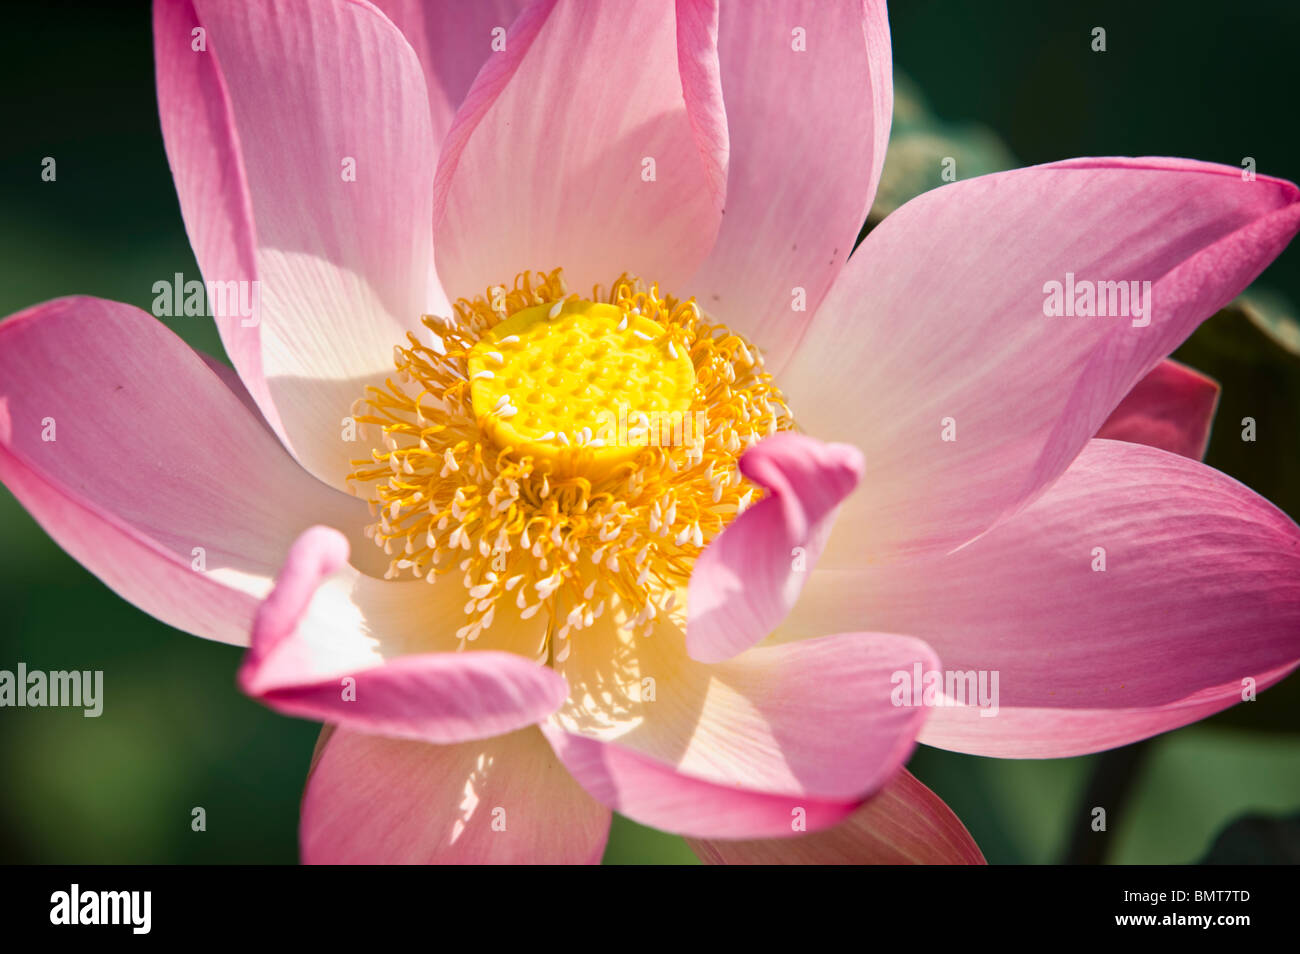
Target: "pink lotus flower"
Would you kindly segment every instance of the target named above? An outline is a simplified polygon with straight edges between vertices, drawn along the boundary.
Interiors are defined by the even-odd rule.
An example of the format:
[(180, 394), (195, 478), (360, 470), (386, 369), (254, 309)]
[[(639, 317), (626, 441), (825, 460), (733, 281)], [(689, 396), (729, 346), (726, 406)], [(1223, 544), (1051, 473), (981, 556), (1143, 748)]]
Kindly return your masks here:
[[(1200, 462), (1217, 393), (1214, 383), (1162, 359), (1281, 252), (1300, 224), (1300, 192), (1290, 183), (1181, 159), (1079, 159), (944, 185), (897, 210), (848, 258), (883, 165), (891, 112), (889, 33), (883, 4), (658, 2), (494, 4), (192, 1), (154, 7), (161, 122), (187, 228), (205, 278), (259, 289), (256, 313), (216, 317), (238, 379), (135, 307), (77, 297), (41, 304), (0, 324), (0, 477), (59, 543), (126, 599), (181, 630), (248, 648), (241, 686), (278, 711), (330, 723), (306, 787), (300, 836), (305, 861), (598, 861), (613, 811), (689, 838), (706, 860), (981, 861), (980, 853), (952, 812), (902, 768), (915, 742), (1005, 758), (1096, 752), (1190, 723), (1284, 677), (1300, 660), (1300, 532), (1272, 505)], [(1045, 316), (1044, 290), (1066, 280), (1151, 283), (1147, 318)], [(943, 669), (998, 674), (999, 705), (907, 705), (898, 676)], [(705, 414), (702, 439), (642, 447), (648, 412)], [(607, 440), (597, 414), (622, 402), (634, 412)]]

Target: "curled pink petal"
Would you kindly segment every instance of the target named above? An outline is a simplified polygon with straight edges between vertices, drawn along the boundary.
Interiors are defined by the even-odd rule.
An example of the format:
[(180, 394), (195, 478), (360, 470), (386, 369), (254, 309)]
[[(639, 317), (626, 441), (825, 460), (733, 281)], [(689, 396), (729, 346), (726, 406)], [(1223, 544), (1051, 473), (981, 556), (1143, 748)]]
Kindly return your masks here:
[(741, 473), (768, 491), (768, 496), (735, 519), (698, 558), (691, 576), (688, 606), (687, 648), (693, 659), (716, 663), (740, 652), (767, 636), (794, 604), (811, 569), (815, 566), (842, 501), (855, 489), (863, 471), (863, 459), (857, 449), (847, 445), (825, 444), (796, 433), (780, 433), (758, 443), (739, 459)]
[[(423, 583), (385, 583), (344, 573), (333, 588), (321, 585), (333, 574), (346, 569), (347, 543), (336, 531), (317, 526), (305, 532), (294, 545), (272, 592), (262, 605), (255, 620), (251, 647), (239, 671), (240, 688), (281, 713), (330, 722), (359, 731), (440, 743), (486, 738), (533, 724), (555, 710), (568, 696), (564, 679), (554, 671), (512, 651), (402, 652), (367, 635), (341, 593), (348, 586), (381, 587), (385, 598), (401, 602), (424, 591)], [(407, 628), (417, 621), (403, 620)]]

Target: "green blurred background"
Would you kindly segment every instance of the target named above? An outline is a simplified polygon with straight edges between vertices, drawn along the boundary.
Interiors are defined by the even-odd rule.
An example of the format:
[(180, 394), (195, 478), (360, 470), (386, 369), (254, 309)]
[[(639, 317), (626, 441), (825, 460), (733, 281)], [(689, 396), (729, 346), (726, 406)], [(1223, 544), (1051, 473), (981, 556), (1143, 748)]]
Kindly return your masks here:
[[(270, 713), (233, 687), (239, 651), (172, 631), (121, 601), (53, 544), (5, 490), (0, 490), (0, 669), (103, 669), (106, 711), (98, 720), (69, 709), (0, 709), (0, 862), (294, 862), (297, 805), (317, 726)], [(1179, 155), (1239, 166), (1246, 155), (1256, 158), (1260, 172), (1300, 181), (1300, 137), (1295, 122), (1295, 37), (1300, 34), (1300, 6), (1289, 0), (1243, 4), (1167, 2), (1074, 5), (1015, 0), (993, 3), (910, 0), (891, 9), (900, 103), (879, 211), (919, 190), (938, 186), (939, 157), (956, 157), (958, 176), (1079, 155)], [(0, 43), (3, 142), (0, 146), (0, 315), (70, 292), (93, 294), (150, 308), (152, 282), (179, 272), (196, 277), (161, 143), (155, 103), (149, 17), (146, 6), (44, 3), (8, 7)], [(1300, 677), (1255, 701), (1153, 741), (1099, 756), (1051, 761), (996, 761), (921, 748), (909, 766), (963, 818), (991, 862), (1085, 861), (1180, 863), (1202, 860), (1223, 830), (1246, 814), (1264, 818), (1231, 830), (1215, 857), (1283, 860), (1300, 806)], [(1231, 309), (1210, 320), (1176, 356), (1221, 380), (1225, 389), (1208, 461), (1300, 516), (1300, 367), (1291, 302), (1300, 301), (1300, 251), (1292, 247), (1263, 277), (1262, 320)], [(617, 819), (606, 862), (694, 862), (683, 841)], [(207, 318), (164, 321), (195, 348), (222, 353)], [(1086, 830), (1091, 804), (1109, 806), (1109, 832)], [(1248, 415), (1258, 420), (1258, 442), (1241, 443), (1236, 422)], [(207, 832), (190, 831), (191, 807), (207, 809)], [(39, 179), (44, 155), (58, 159), (57, 182)], [(1089, 49), (1096, 25), (1107, 30), (1107, 52)]]

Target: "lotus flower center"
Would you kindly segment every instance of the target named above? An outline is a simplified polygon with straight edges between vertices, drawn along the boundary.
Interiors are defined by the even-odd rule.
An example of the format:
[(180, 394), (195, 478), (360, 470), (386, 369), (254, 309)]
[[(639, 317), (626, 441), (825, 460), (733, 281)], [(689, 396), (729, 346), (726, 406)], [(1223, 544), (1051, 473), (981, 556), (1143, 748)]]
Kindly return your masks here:
[[(469, 351), (467, 361), (473, 410), (483, 430), (499, 446), (553, 465), (568, 460), (575, 469), (583, 447), (594, 462), (605, 463), (631, 459), (646, 445), (635, 426), (642, 419), (669, 422), (668, 432), (684, 433), (683, 415), (689, 415), (695, 394), (696, 374), (682, 336), (651, 319), (606, 303), (568, 300), (526, 308), (487, 331)], [(629, 439), (628, 417), (634, 422)]]
[(736, 466), (747, 447), (795, 422), (756, 349), (739, 335), (707, 319), (693, 299), (680, 300), (627, 274), (583, 297), (569, 292), (559, 268), (547, 273), (520, 273), (513, 282), (455, 302), (450, 316), (423, 315), (422, 328), (394, 347), (394, 375), (353, 404), (352, 417), (372, 449), (369, 456), (352, 460), (351, 489), (368, 500), (374, 521), (365, 533), (390, 556), (387, 578), (452, 579), (465, 622), (454, 631), (461, 647), (492, 647), (497, 630), (540, 633), (539, 661), (562, 663), (577, 637), (599, 623), (633, 635), (649, 635), (662, 615), (679, 621), (692, 568), (701, 550), (762, 493)]

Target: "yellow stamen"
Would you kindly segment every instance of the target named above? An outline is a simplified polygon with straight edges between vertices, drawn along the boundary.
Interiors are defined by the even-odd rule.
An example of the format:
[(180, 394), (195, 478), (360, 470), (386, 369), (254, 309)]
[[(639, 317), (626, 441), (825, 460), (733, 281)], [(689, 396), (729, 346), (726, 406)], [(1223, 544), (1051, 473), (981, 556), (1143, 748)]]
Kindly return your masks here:
[(457, 300), (452, 318), (423, 317), (433, 344), (409, 332), (408, 345), (395, 348), (397, 379), (369, 389), (357, 422), (382, 428), (382, 447), (358, 462), (349, 479), (362, 487), (378, 520), (366, 532), (391, 555), (390, 578), (406, 571), (430, 581), (457, 572), (466, 590), (466, 624), (456, 633), (465, 646), (506, 612), (527, 620), (545, 611), (552, 659), (567, 654), (569, 635), (590, 626), (607, 611), (633, 632), (647, 630), (687, 580), (698, 552), (754, 499), (756, 488), (738, 474), (736, 459), (761, 437), (793, 427), (792, 417), (753, 344), (704, 320), (693, 299), (679, 301), (624, 275), (606, 297), (597, 286), (588, 300), (569, 294), (558, 269), (544, 275), (520, 274), (511, 289), (496, 285), (474, 301)]

